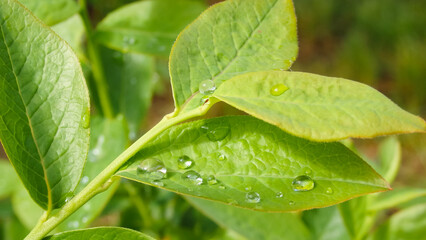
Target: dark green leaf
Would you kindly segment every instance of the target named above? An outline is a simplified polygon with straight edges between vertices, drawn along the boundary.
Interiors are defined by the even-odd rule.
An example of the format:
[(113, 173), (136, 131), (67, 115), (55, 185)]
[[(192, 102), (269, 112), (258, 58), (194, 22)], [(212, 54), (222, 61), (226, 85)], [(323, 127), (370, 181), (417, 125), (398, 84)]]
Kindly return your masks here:
[[(123, 117), (120, 116), (116, 119), (104, 119), (99, 117), (93, 118), (91, 126), (91, 136), (90, 149), (87, 162), (85, 166), (81, 180), (75, 191), (79, 192), (118, 156), (127, 147), (127, 133)], [(118, 184), (117, 182), (107, 190), (95, 196), (63, 222), (58, 228), (59, 231), (73, 230), (74, 229), (88, 227), (91, 222), (99, 215), (115, 191)]]
[(10, 196), (14, 190), (20, 183), (20, 181), (15, 171), (12, 166), (8, 161), (1, 159), (0, 160), (0, 199)]
[(158, 55), (166, 57), (168, 56), (173, 43), (181, 30), (193, 20), (206, 8), (205, 4), (198, 2), (183, 0), (148, 0), (144, 1), (139, 1), (135, 3), (129, 4), (111, 13), (98, 25), (95, 39), (100, 43), (109, 47), (126, 52), (128, 51), (146, 54)]
[[(387, 183), (376, 172), (354, 153), (339, 143), (317, 143), (289, 135), (278, 128), (250, 116), (234, 116), (192, 122), (173, 127), (161, 134), (132, 158), (132, 164), (116, 174), (120, 176), (155, 186), (164, 185), (163, 188), (183, 194), (210, 199), (247, 208), (268, 211), (292, 211), (332, 205), (363, 194), (380, 191), (386, 191), (388, 187)], [(138, 174), (137, 166), (146, 158), (153, 159), (158, 159), (163, 162), (168, 171), (167, 179), (155, 180), (156, 174)], [(292, 183), (297, 176), (309, 175), (313, 180), (315, 185), (312, 191), (298, 192), (293, 190)], [(204, 184), (198, 185), (184, 178), (184, 173), (190, 170), (198, 172), (204, 180)], [(193, 161), (193, 167), (186, 169), (181, 169), (178, 165), (178, 159), (185, 156)], [(210, 185), (207, 179), (212, 174), (219, 183)], [(249, 192), (259, 193), (260, 201), (256, 204), (256, 195)], [(281, 191), (284, 197), (275, 197)], [(202, 180), (195, 178), (194, 182)]]
[(79, 8), (75, 0), (18, 0), (30, 10), (34, 15), (42, 20), (47, 25), (51, 26), (67, 19), (73, 15), (78, 12)]
[(315, 209), (303, 212), (303, 219), (312, 234), (312, 240), (349, 240), (350, 237), (345, 227), (337, 207), (336, 206), (326, 207), (328, 208)]
[(176, 107), (180, 108), (191, 96), (196, 95), (192, 98), (196, 105), (200, 105), (202, 95), (198, 94), (200, 82), (204, 80), (213, 80), (217, 87), (224, 81), (242, 73), (276, 69), (288, 69), (296, 58), (298, 50), (297, 42), (296, 21), (292, 0), (229, 0), (224, 2), (217, 4), (206, 11), (193, 23), (180, 34), (172, 50), (170, 58), (170, 71)]
[(309, 231), (300, 219), (295, 214), (289, 213), (272, 213), (258, 212), (246, 209), (239, 208), (211, 201), (189, 197), (186, 199), (199, 210), (212, 219), (221, 226), (226, 229), (231, 229), (240, 234), (248, 239), (257, 240), (261, 239), (280, 240), (288, 239), (289, 240), (304, 240), (309, 239)]
[(225, 82), (216, 90), (213, 96), (239, 109), (277, 126), (294, 135), (317, 141), (330, 141), (352, 137), (374, 137), (380, 135), (401, 133), (422, 132), (426, 131), (426, 124), (424, 120), (403, 110), (379, 92), (368, 86), (360, 83), (339, 78), (326, 77), (309, 73), (276, 71), (267, 71), (241, 75)]
[(86, 85), (77, 59), (70, 47), (51, 30), (47, 28), (32, 16), (30, 12), (17, 2), (13, 0), (4, 0), (0, 6), (0, 138), (9, 158), (32, 197), (43, 209), (50, 209), (60, 207), (66, 198), (75, 188), (82, 172), (88, 149), (89, 137), (89, 99)]
[(124, 228), (114, 227), (101, 227), (97, 228), (94, 228), (79, 230), (65, 232), (59, 233), (44, 239), (48, 240), (91, 240), (150, 240), (154, 240), (154, 239), (146, 235), (136, 231)]
[(129, 133), (129, 138), (132, 140), (136, 140), (141, 124), (146, 115), (150, 105), (153, 93), (155, 63), (154, 58), (149, 56), (132, 53), (123, 53), (105, 48), (101, 48), (101, 54), (105, 70), (105, 74), (109, 87), (109, 93), (111, 97), (111, 101), (115, 112), (123, 114), (128, 123)]

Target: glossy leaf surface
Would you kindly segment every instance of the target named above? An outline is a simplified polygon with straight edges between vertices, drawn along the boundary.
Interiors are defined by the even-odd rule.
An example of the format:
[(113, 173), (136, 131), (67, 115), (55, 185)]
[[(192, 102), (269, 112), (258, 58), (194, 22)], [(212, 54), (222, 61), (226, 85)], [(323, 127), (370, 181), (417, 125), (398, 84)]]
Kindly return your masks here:
[(230, 229), (249, 239), (255, 240), (262, 239), (281, 239), (304, 240), (309, 239), (310, 234), (309, 231), (300, 219), (295, 214), (289, 213), (271, 213), (259, 212), (235, 207), (216, 202), (195, 198), (186, 198), (190, 203), (203, 213), (225, 229)]
[[(123, 151), (124, 151), (127, 145), (127, 135), (126, 124), (122, 116), (120, 116), (115, 119), (106, 119), (99, 117), (94, 117), (91, 126), (91, 135), (90, 148), (87, 161), (79, 184), (76, 189), (77, 194), (104, 169)], [(88, 227), (91, 222), (99, 215), (115, 191), (119, 183), (117, 182), (105, 191), (95, 196), (65, 220), (66, 221), (56, 228), (61, 231), (71, 230)]]
[(70, 0), (18, 0), (30, 10), (34, 15), (42, 20), (47, 25), (51, 26), (67, 19), (79, 11), (79, 7), (76, 1)]
[[(288, 69), (297, 56), (298, 50), (297, 42), (296, 21), (292, 0), (229, 0), (215, 5), (207, 10), (194, 22), (180, 34), (172, 50), (170, 58), (170, 71), (176, 107), (180, 108), (191, 96), (198, 93), (200, 82), (209, 79), (214, 81), (217, 87), (224, 81), (242, 73), (276, 69)], [(197, 94), (197, 104), (200, 103), (201, 94)]]
[[(234, 116), (192, 122), (173, 127), (159, 135), (155, 140), (144, 148), (129, 161), (134, 162), (124, 170), (118, 172), (117, 175), (187, 195), (210, 199), (242, 207), (267, 211), (291, 211), (331, 205), (367, 193), (387, 190), (388, 185), (372, 168), (351, 151), (339, 143), (317, 143), (292, 136), (271, 125), (250, 116)], [(167, 177), (159, 182), (149, 174), (138, 174), (137, 166), (144, 160), (149, 158), (152, 164), (154, 158), (162, 162), (167, 170)], [(294, 191), (292, 183), (296, 177), (306, 175), (311, 177), (315, 185), (311, 191)], [(178, 159), (185, 156), (193, 161), (193, 166), (183, 170), (179, 165)], [(189, 170), (197, 172), (203, 179), (203, 184), (197, 185), (201, 180), (197, 178), (191, 180), (185, 179), (184, 174)], [(246, 195), (251, 192), (259, 194), (259, 202), (252, 201), (246, 197), (252, 196), (256, 199), (256, 194)], [(217, 183), (209, 184), (209, 175), (216, 177)], [(277, 197), (277, 193), (282, 193), (283, 197)]]
[(94, 228), (79, 230), (65, 232), (59, 233), (44, 239), (48, 240), (83, 240), (81, 239), (88, 240), (101, 240), (99, 239), (106, 240), (155, 240), (147, 235), (141, 233), (134, 230), (124, 228), (114, 227), (97, 227), (99, 228)]
[(187, 0), (147, 0), (145, 1), (139, 1), (135, 3), (129, 4), (111, 13), (98, 25), (95, 37), (98, 42), (109, 47), (126, 52), (127, 51), (153, 55), (168, 56), (173, 43), (181, 30), (199, 15), (206, 7), (203, 3)]
[[(356, 82), (339, 78), (326, 77), (309, 73), (278, 71), (267, 71), (241, 75), (225, 82), (216, 90), (213, 96), (239, 109), (277, 126), (290, 133), (297, 136), (317, 141), (330, 141), (352, 137), (373, 137), (381, 135), (401, 133), (422, 132), (426, 131), (426, 124), (424, 120), (403, 110), (379, 92), (369, 86)], [(283, 86), (288, 89), (276, 96), (270, 92), (277, 86)]]
[(59, 207), (63, 204), (67, 194), (71, 193), (76, 186), (81, 174), (87, 154), (89, 141), (89, 99), (86, 85), (77, 59), (70, 47), (51, 30), (47, 28), (37, 20), (19, 3), (13, 0), (5, 0), (0, 6), (0, 84), (0, 138), (7, 154), (33, 199), (44, 209), (50, 209)]

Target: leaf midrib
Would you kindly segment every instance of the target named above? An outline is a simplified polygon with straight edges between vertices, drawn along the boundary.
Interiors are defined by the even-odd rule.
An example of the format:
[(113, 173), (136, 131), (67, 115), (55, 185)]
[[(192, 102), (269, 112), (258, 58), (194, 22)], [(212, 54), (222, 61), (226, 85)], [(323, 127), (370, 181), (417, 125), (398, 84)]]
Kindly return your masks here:
[(6, 41), (6, 39), (3, 28), (3, 25), (0, 25), (0, 29), (2, 34), (3, 40), (3, 42), (5, 45), (11, 66), (13, 74), (15, 78), (15, 81), (17, 85), (19, 95), (23, 105), (25, 109), (25, 112), (32, 137), (36, 147), (41, 163), (41, 165), (43, 169), (43, 173), (48, 194), (47, 193), (48, 201), (48, 211), (52, 209), (52, 205), (51, 188), (48, 181), (47, 174), (44, 161), (45, 160), (40, 151), (40, 149), (36, 138), (34, 133), (33, 126), (31, 119), (29, 116), (28, 110), (24, 100), (22, 94), (17, 75), (16, 74), (15, 69), (11, 56), (9, 47)]

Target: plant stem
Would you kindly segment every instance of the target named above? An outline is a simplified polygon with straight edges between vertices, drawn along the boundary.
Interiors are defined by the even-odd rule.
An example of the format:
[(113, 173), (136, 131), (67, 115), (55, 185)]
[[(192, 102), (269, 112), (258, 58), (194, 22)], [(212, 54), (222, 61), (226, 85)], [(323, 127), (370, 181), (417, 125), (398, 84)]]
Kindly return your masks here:
[(142, 149), (144, 145), (157, 136), (162, 132), (172, 126), (189, 119), (204, 115), (216, 101), (212, 101), (196, 109), (178, 114), (171, 114), (167, 115), (155, 126), (123, 152), (79, 193), (67, 203), (56, 213), (50, 216), (44, 221), (43, 220), (27, 235), (26, 240), (36, 240), (41, 239), (49, 233), (59, 224), (93, 197), (99, 193), (107, 189), (108, 186), (112, 184), (111, 177), (133, 156)]
[(87, 35), (87, 45), (88, 57), (91, 63), (92, 68), (93, 76), (98, 94), (102, 111), (105, 117), (109, 118), (113, 118), (114, 115), (113, 110), (108, 92), (108, 86), (105, 78), (104, 71), (102, 63), (99, 52), (99, 48), (97, 44), (93, 40), (93, 31), (89, 17), (88, 13), (87, 8), (86, 0), (80, 0), (80, 14), (82, 18)]

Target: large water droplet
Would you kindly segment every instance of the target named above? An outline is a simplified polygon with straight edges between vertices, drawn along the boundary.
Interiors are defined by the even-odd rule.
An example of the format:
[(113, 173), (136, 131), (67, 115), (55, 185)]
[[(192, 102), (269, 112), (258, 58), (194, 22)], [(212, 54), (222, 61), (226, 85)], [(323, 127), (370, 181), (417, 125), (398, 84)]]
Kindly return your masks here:
[(162, 187), (164, 186), (164, 183), (160, 180), (155, 180), (151, 181), (151, 183), (157, 186)]
[(276, 194), (276, 198), (282, 198), (284, 196), (282, 192), (277, 192)]
[(164, 165), (160, 160), (153, 158), (149, 158), (151, 159), (147, 159), (140, 163), (140, 164), (137, 169), (137, 173), (140, 174), (149, 174), (150, 177), (156, 179), (161, 179), (166, 178), (167, 174), (167, 170)]
[(326, 193), (330, 195), (333, 194), (333, 189), (330, 187), (329, 187), (326, 189)]
[(189, 181), (193, 184), (196, 185), (200, 185), (204, 183), (204, 179), (200, 176), (200, 174), (192, 170), (185, 172), (182, 176), (182, 178)]
[(188, 157), (189, 156), (184, 155), (180, 157), (179, 157), (177, 161), (178, 165), (179, 168), (182, 169), (187, 169), (193, 166), (194, 163), (193, 160)]
[(203, 80), (199, 85), (199, 92), (204, 95), (209, 95), (213, 94), (216, 89), (216, 87), (214, 81), (210, 80)]
[(82, 126), (84, 129), (88, 129), (90, 126), (90, 110), (88, 109), (83, 113), (82, 120)]
[(207, 123), (201, 127), (201, 131), (206, 134), (208, 139), (211, 141), (218, 141), (222, 140), (227, 137), (230, 131), (230, 129), (229, 125), (222, 123)]
[(279, 96), (283, 94), (284, 92), (288, 90), (288, 87), (283, 84), (277, 84), (273, 86), (272, 86), (270, 90), (270, 94), (274, 96)]
[(214, 185), (218, 183), (218, 182), (215, 176), (211, 175), (210, 174), (207, 178), (207, 183), (210, 185)]
[(294, 191), (309, 191), (313, 189), (315, 185), (314, 181), (308, 176), (304, 175), (303, 175), (296, 177), (292, 182), (292, 187)]
[(261, 199), (260, 195), (258, 194), (260, 193), (254, 192), (249, 192), (246, 194), (246, 198), (245, 198), (247, 202), (252, 203), (259, 203)]

